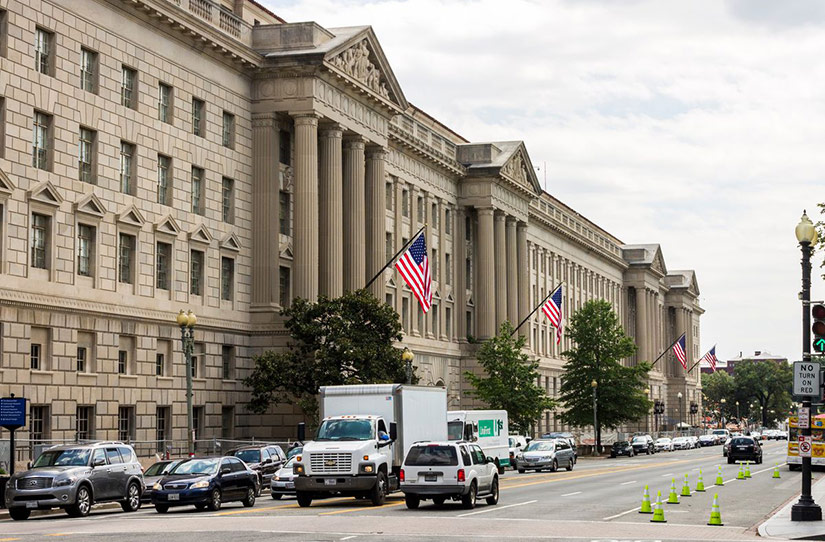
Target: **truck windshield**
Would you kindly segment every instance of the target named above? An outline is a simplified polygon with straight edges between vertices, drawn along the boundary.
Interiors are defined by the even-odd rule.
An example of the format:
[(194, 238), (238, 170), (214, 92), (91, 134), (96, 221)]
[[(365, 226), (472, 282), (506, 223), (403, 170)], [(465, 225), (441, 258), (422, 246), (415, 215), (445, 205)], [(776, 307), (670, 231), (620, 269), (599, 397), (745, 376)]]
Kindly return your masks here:
[(461, 420), (448, 422), (448, 440), (452, 441), (463, 440), (463, 433), (464, 423)]
[(372, 424), (369, 420), (347, 419), (335, 419), (322, 422), (316, 440), (321, 441), (346, 441), (369, 440), (373, 438), (373, 433)]

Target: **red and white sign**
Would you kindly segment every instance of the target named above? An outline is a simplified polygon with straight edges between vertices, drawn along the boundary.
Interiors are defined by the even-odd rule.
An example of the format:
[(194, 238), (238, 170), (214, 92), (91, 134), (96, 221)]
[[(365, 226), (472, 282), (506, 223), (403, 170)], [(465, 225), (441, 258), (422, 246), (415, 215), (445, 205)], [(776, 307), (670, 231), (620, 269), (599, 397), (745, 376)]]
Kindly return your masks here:
[(800, 457), (812, 457), (812, 436), (798, 436), (798, 449)]

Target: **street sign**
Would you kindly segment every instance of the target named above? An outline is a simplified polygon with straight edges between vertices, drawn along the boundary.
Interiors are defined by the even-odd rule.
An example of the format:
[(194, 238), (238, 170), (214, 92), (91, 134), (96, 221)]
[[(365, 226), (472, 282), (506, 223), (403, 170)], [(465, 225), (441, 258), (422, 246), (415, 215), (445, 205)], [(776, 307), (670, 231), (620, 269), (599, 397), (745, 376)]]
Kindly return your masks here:
[(810, 428), (810, 408), (804, 407), (800, 407), (798, 410), (798, 428), (802, 429), (805, 428)]
[(25, 426), (26, 410), (26, 398), (0, 398), (0, 427), (10, 430), (19, 428)]
[(798, 436), (798, 449), (800, 457), (812, 457), (812, 436)]
[(815, 362), (794, 362), (794, 394), (804, 396), (820, 396), (820, 364)]

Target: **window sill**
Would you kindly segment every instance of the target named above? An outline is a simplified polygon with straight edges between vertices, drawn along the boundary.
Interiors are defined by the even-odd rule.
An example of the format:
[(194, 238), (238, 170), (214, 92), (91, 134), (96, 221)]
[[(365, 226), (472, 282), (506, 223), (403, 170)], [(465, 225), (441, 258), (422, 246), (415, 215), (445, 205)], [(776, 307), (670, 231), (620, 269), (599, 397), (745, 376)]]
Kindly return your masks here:
[(193, 377), (193, 382), (202, 383), (206, 383), (207, 378), (197, 378)]
[(237, 379), (222, 379), (221, 382), (227, 384), (236, 384), (240, 381)]
[(54, 371), (37, 369), (31, 369), (31, 373), (34, 375), (44, 375), (48, 376), (53, 375), (56, 373)]
[(130, 374), (119, 374), (117, 375), (121, 378), (132, 379), (136, 380), (138, 379), (138, 375)]
[(159, 381), (172, 382), (174, 381), (174, 378), (169, 376), (164, 376), (156, 375), (156, 379)]

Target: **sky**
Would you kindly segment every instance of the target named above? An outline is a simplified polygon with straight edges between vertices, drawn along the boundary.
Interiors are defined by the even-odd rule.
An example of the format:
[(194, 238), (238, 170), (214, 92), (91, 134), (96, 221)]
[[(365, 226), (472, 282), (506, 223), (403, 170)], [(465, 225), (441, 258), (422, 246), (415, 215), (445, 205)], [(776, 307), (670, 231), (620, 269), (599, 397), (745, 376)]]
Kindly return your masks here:
[[(804, 208), (815, 222), (821, 218), (817, 204), (825, 201), (825, 3), (813, 0), (507, 0), (261, 0), (287, 22), (314, 21), (325, 27), (371, 25), (408, 100), (471, 141), (523, 139), (534, 165), (547, 170), (537, 172), (547, 191), (626, 243), (660, 243), (669, 270), (695, 269), (701, 294), (701, 354), (716, 343), (720, 360), (759, 350), (801, 360), (800, 251), (793, 232)], [(821, 252), (814, 262), (813, 299), (825, 299)]]

